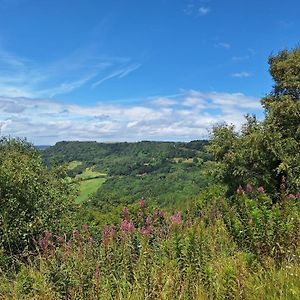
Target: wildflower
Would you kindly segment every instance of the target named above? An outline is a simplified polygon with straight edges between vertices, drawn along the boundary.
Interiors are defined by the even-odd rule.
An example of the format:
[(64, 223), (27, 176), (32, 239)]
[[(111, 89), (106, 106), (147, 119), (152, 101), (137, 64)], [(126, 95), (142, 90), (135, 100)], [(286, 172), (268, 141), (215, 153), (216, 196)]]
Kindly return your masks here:
[(95, 270), (95, 276), (94, 274), (95, 280), (98, 284), (100, 277), (100, 269), (99, 262), (97, 262)]
[(153, 211), (153, 215), (156, 219), (159, 215), (159, 214), (158, 210), (154, 209)]
[(123, 214), (124, 218), (126, 218), (127, 220), (128, 216), (129, 211), (127, 207), (124, 207), (123, 210)]
[(181, 212), (176, 212), (175, 214), (170, 217), (172, 223), (175, 224), (180, 224), (182, 223)]
[(147, 236), (151, 235), (152, 231), (150, 227), (143, 227), (140, 229), (140, 233), (145, 236)]
[(109, 227), (108, 225), (105, 225), (102, 231), (102, 237), (104, 245), (107, 245), (111, 239), (112, 240), (115, 236), (116, 232), (116, 230), (114, 226)]
[(123, 233), (130, 233), (134, 231), (135, 229), (133, 222), (130, 220), (124, 219), (121, 223), (121, 225), (120, 226)]
[(260, 193), (264, 193), (265, 192), (264, 187), (260, 186), (261, 187), (258, 187), (257, 191)]
[(296, 196), (294, 194), (290, 194), (286, 197), (289, 199), (296, 199)]
[(300, 199), (300, 189), (296, 194), (296, 198), (299, 199)]
[(143, 196), (140, 200), (139, 205), (140, 203), (140, 208), (144, 208), (145, 206), (145, 200)]
[(243, 196), (244, 192), (244, 191), (242, 187), (240, 185), (237, 190), (238, 195), (239, 194), (242, 194)]
[(248, 193), (252, 193), (253, 192), (253, 188), (251, 184), (247, 184), (246, 188), (246, 192)]
[(152, 224), (152, 220), (150, 216), (149, 215), (146, 219), (146, 223), (148, 226)]
[(79, 241), (81, 236), (80, 237), (80, 232), (78, 230), (74, 230), (73, 233), (73, 238), (77, 241)]

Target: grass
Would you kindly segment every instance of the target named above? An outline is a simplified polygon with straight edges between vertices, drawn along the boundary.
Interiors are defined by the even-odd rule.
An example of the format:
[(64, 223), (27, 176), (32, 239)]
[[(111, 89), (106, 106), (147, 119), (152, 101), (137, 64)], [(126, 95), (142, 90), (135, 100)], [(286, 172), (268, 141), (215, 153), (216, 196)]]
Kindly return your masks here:
[(98, 178), (87, 179), (80, 182), (79, 187), (79, 194), (75, 201), (77, 203), (81, 203), (87, 200), (91, 194), (92, 194), (105, 182), (106, 178), (102, 178), (96, 177)]
[(76, 176), (75, 179), (77, 179), (86, 180), (95, 178), (104, 177), (108, 174), (104, 173), (102, 173), (95, 171), (91, 168), (87, 168), (83, 173)]
[(80, 161), (73, 161), (69, 163), (67, 167), (68, 170), (72, 170), (76, 168), (77, 166), (82, 165), (82, 162)]

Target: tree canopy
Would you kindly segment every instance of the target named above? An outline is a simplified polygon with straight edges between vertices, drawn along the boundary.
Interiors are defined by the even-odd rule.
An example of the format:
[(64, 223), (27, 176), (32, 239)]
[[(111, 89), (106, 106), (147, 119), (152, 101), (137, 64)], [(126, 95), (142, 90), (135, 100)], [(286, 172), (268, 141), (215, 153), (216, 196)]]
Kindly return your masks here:
[(217, 126), (213, 129), (211, 142), (209, 148), (215, 159), (218, 165), (219, 174), (222, 179), (229, 187), (229, 193), (231, 193), (240, 185), (244, 185), (248, 183), (259, 185), (263, 185), (273, 195), (276, 200), (280, 195), (295, 192), (300, 187), (300, 46), (292, 50), (284, 50), (275, 55), (270, 56), (269, 61), (270, 73), (274, 81), (274, 86), (270, 93), (260, 101), (265, 110), (265, 118), (262, 122), (258, 122), (254, 116), (246, 116), (246, 122), (239, 133), (235, 131), (234, 126), (228, 125), (223, 125)]

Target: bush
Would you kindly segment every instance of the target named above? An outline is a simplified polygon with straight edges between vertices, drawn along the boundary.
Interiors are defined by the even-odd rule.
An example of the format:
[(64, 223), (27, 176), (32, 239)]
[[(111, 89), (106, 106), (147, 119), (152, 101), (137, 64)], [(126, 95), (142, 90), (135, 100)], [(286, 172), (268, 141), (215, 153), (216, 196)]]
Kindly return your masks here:
[(63, 173), (59, 170), (48, 171), (42, 165), (39, 154), (35, 148), (29, 143), (23, 140), (16, 139), (2, 138), (0, 141), (0, 207), (1, 211), (0, 220), (0, 249), (2, 246), (6, 253), (15, 254), (22, 252), (25, 248), (32, 249), (34, 240), (42, 233), (45, 228), (56, 230), (59, 224), (66, 211), (70, 208), (71, 202), (70, 198), (71, 192), (70, 188), (63, 178)]

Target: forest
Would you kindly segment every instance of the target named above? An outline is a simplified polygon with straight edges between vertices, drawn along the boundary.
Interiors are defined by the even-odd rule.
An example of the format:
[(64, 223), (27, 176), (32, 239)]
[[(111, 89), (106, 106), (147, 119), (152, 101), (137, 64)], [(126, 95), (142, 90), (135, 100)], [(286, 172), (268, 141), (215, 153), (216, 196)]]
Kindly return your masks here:
[[(134, 143), (60, 142), (49, 148), (38, 150), (26, 140), (1, 136), (0, 148), (0, 299), (300, 299), (300, 84), (300, 46), (290, 50), (283, 50), (269, 57), (269, 71), (273, 81), (273, 88), (260, 100), (266, 116), (261, 122), (253, 115), (247, 115), (241, 130), (230, 124), (216, 124), (212, 130), (210, 139), (188, 142), (159, 142), (145, 141)], [(83, 197), (78, 200), (82, 183), (101, 179)]]

